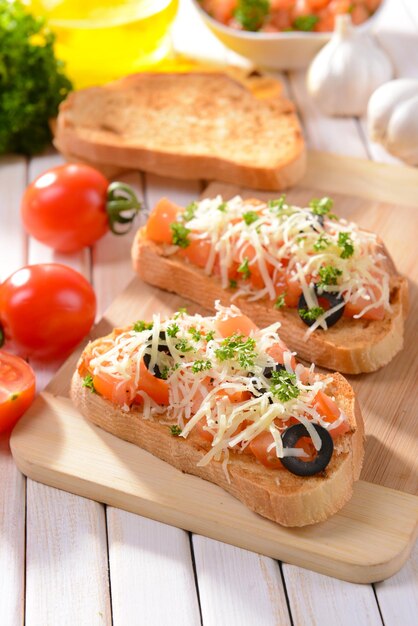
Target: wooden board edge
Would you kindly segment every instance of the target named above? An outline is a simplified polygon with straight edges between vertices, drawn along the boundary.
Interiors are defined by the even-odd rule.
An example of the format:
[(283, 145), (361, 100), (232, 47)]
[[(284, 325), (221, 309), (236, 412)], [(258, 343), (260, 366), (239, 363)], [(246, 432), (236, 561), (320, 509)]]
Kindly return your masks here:
[(298, 182), (297, 186), (306, 186), (323, 191), (353, 195), (370, 200), (413, 206), (417, 206), (418, 169), (414, 167), (380, 163), (318, 151), (308, 151), (307, 169), (302, 179)]
[[(310, 552), (306, 547), (312, 539), (302, 538), (303, 547), (297, 549), (287, 541), (285, 536), (280, 540), (270, 538), (266, 535), (261, 536), (248, 525), (243, 524), (238, 534), (236, 524), (231, 523), (215, 524), (203, 514), (190, 513), (170, 505), (117, 489), (107, 484), (99, 483), (84, 477), (76, 476), (58, 463), (48, 465), (42, 454), (34, 459), (26, 454), (28, 447), (19, 443), (25, 442), (25, 422), (31, 423), (33, 416), (29, 415), (21, 420), (11, 436), (10, 445), (13, 457), (19, 470), (28, 477), (41, 483), (119, 508), (177, 527), (302, 567), (349, 582), (360, 583), (369, 583), (383, 580), (397, 573), (409, 556), (418, 533), (417, 516), (411, 513), (410, 503), (414, 497), (398, 491), (360, 481), (360, 486), (372, 486), (374, 493), (380, 496), (386, 492), (392, 497), (399, 493), (399, 499), (396, 503), (396, 514), (404, 519), (406, 532), (386, 560), (375, 559), (373, 555), (368, 554), (364, 563), (349, 563), (340, 558), (319, 552), (314, 545)], [(41, 395), (33, 410), (42, 403), (44, 394)], [(343, 519), (341, 525), (342, 530), (347, 521)], [(96, 426), (89, 426), (100, 431)]]

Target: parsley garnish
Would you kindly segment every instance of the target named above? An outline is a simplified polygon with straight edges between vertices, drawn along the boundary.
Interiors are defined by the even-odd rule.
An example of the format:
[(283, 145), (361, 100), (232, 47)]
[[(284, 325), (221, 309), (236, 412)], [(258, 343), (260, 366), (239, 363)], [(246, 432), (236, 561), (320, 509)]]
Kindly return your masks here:
[(222, 202), (217, 208), (218, 211), (223, 212), (225, 213), (227, 210), (227, 204), (226, 202)]
[(329, 285), (337, 285), (338, 279), (343, 273), (341, 270), (328, 264), (328, 266), (320, 267), (319, 272), (320, 281), (316, 284), (319, 288)]
[(212, 362), (209, 360), (196, 360), (193, 364), (191, 369), (193, 373), (196, 373), (211, 369), (212, 367)]
[(182, 215), (182, 219), (186, 222), (187, 222), (193, 219), (195, 215), (196, 209), (197, 211), (198, 206), (197, 202), (191, 202), (185, 209)]
[(268, 15), (270, 4), (269, 0), (239, 0), (238, 5), (234, 12), (234, 17), (242, 26), (245, 30), (256, 31), (260, 29), (266, 16)]
[(96, 393), (96, 391), (93, 382), (93, 377), (89, 374), (87, 374), (83, 379), (83, 381), (82, 386), (88, 388), (92, 393)]
[(166, 366), (165, 366), (160, 372), (161, 379), (166, 380), (167, 380), (170, 370), (170, 368)]
[(295, 18), (293, 22), (293, 26), (296, 30), (308, 32), (313, 30), (315, 26), (319, 19), (318, 15), (311, 14), (309, 15), (301, 15)]
[(255, 351), (256, 343), (254, 339), (250, 338), (244, 338), (244, 336), (239, 334), (235, 334), (224, 339), (221, 344), (221, 347), (215, 350), (215, 356), (219, 361), (232, 360), (238, 361), (243, 369), (253, 366), (257, 355)]
[(136, 332), (141, 332), (145, 330), (152, 330), (153, 326), (153, 322), (148, 323), (143, 320), (138, 320), (133, 326), (133, 330)]
[(302, 319), (308, 321), (313, 321), (317, 320), (317, 318), (325, 312), (324, 308), (320, 306), (316, 306), (318, 307), (313, 307), (309, 309), (305, 308), (298, 309), (299, 314)]
[(322, 233), (321, 233), (318, 238), (316, 242), (313, 245), (314, 250), (318, 252), (319, 251), (325, 250), (330, 244), (331, 243), (329, 239)]
[(254, 211), (250, 211), (252, 210), (246, 212), (242, 214), (243, 219), (247, 225), (250, 225), (259, 219), (259, 215)]
[(350, 232), (340, 232), (338, 235), (338, 240), (337, 244), (342, 249), (340, 257), (344, 259), (348, 258), (352, 256), (354, 252), (354, 246), (350, 236)]
[(208, 342), (214, 339), (214, 336), (215, 332), (216, 331), (212, 330), (208, 332), (207, 332), (205, 336), (206, 341)]
[(170, 224), (170, 228), (172, 232), (172, 236), (173, 244), (178, 246), (182, 248), (186, 248), (190, 245), (190, 241), (188, 238), (188, 236), (191, 231), (182, 224), (178, 222), (174, 222)]
[(286, 307), (285, 301), (286, 291), (285, 291), (279, 295), (276, 300), (274, 306), (274, 308), (279, 309), (284, 307), (285, 305)]
[(251, 274), (251, 272), (248, 265), (249, 261), (247, 257), (245, 257), (241, 264), (238, 268), (238, 272), (242, 273), (244, 279), (246, 279), (250, 278)]
[(180, 307), (177, 312), (173, 317), (174, 320), (178, 319), (182, 315), (187, 313), (187, 309), (184, 307)]
[(181, 338), (178, 343), (175, 344), (175, 348), (180, 352), (184, 353), (192, 351), (194, 349), (188, 342), (186, 338)]
[(286, 402), (299, 396), (300, 391), (296, 384), (296, 375), (289, 373), (285, 370), (281, 370), (277, 371), (273, 371), (272, 370), (270, 392), (282, 402)]
[(182, 429), (177, 425), (172, 425), (170, 426), (169, 426), (171, 434), (171, 435), (176, 436), (180, 436), (182, 432)]
[(229, 282), (229, 287), (232, 289), (236, 289), (238, 285), (236, 280), (232, 279), (230, 279)]
[(311, 210), (314, 215), (322, 216), (326, 216), (330, 219), (337, 219), (335, 215), (330, 212), (334, 204), (332, 199), (328, 197), (324, 197), (320, 199), (313, 199), (309, 202), (309, 206)]
[(285, 205), (285, 201), (286, 197), (287, 196), (283, 195), (279, 197), (281, 198), (270, 200), (267, 202), (267, 206), (270, 210), (279, 211), (283, 209)]
[(188, 332), (191, 334), (194, 341), (199, 341), (202, 337), (202, 333), (199, 331), (194, 327), (190, 327)]
[(168, 326), (166, 330), (166, 334), (171, 337), (177, 337), (177, 335), (179, 331), (180, 330), (178, 325), (175, 323), (174, 323), (169, 326)]

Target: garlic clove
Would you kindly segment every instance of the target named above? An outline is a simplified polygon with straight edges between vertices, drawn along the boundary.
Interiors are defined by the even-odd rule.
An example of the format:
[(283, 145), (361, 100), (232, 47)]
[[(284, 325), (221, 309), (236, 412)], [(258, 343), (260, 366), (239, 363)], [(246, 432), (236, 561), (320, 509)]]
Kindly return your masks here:
[[(404, 79), (397, 79), (381, 85), (372, 95), (369, 101), (367, 110), (368, 126), (368, 131), (370, 138), (374, 141), (384, 144), (386, 141), (386, 136), (388, 132), (388, 128), (392, 114), (399, 104), (418, 93), (418, 80), (406, 78)], [(416, 109), (412, 117), (417, 116), (418, 112)]]
[(389, 152), (398, 156), (404, 161), (411, 165), (418, 165), (418, 149), (417, 142), (412, 138), (418, 138), (418, 95), (416, 92), (417, 87), (415, 83), (415, 95), (405, 100), (397, 105), (392, 114), (387, 129), (387, 137), (384, 145)]
[(368, 36), (356, 33), (351, 23), (351, 17), (347, 15), (338, 15), (336, 22), (336, 29), (329, 43), (324, 46), (312, 62), (307, 73), (307, 87), (308, 91), (322, 112), (329, 115), (347, 116), (362, 115), (366, 110), (368, 101), (371, 94), (378, 86), (391, 78), (393, 71), (392, 64), (382, 49)]

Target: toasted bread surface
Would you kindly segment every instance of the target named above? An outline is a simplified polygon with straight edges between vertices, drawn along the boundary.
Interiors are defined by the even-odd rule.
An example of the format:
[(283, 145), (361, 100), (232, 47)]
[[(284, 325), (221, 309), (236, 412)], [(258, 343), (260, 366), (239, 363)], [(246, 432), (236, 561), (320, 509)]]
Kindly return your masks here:
[(93, 423), (111, 433), (146, 450), (184, 472), (193, 474), (220, 486), (240, 500), (250, 509), (284, 526), (302, 526), (323, 521), (336, 512), (349, 500), (352, 494), (353, 482), (359, 478), (364, 452), (364, 428), (362, 418), (351, 387), (340, 374), (334, 374), (330, 389), (339, 405), (347, 415), (351, 428), (350, 432), (337, 438), (332, 459), (322, 474), (308, 477), (297, 476), (284, 469), (278, 470), (266, 468), (251, 455), (231, 452), (228, 466), (229, 482), (221, 462), (212, 461), (207, 465), (200, 468), (197, 464), (207, 452), (209, 444), (192, 431), (186, 438), (171, 435), (169, 426), (171, 422), (162, 416), (144, 420), (140, 408), (134, 408), (127, 412), (83, 386), (81, 378), (77, 370), (72, 379), (71, 398), (82, 414)]
[(55, 144), (60, 151), (74, 158), (85, 159), (91, 163), (138, 169), (185, 179), (216, 179), (261, 189), (278, 190), (292, 185), (303, 175), (305, 167), (305, 149), (300, 127), (293, 104), (275, 91), (270, 97), (257, 98), (250, 87), (226, 74), (213, 72), (158, 74), (147, 73), (133, 75), (101, 87), (94, 87), (71, 93), (61, 105), (55, 131)]
[[(236, 298), (233, 302), (261, 328), (278, 321), (282, 324), (280, 332), (282, 338), (301, 358), (326, 368), (350, 374), (355, 374), (374, 371), (387, 364), (403, 347), (404, 320), (408, 306), (408, 286), (406, 278), (397, 274), (391, 261), (388, 265), (391, 272), (391, 299), (392, 313), (387, 313), (383, 321), (346, 318), (342, 318), (338, 323), (325, 331), (320, 328), (311, 334), (308, 341), (304, 340), (307, 327), (300, 319), (296, 309), (275, 309), (271, 300), (262, 300), (251, 302), (244, 298)], [(203, 270), (176, 255), (164, 256), (164, 247), (146, 239), (144, 229), (139, 229), (133, 244), (132, 253), (134, 269), (143, 280), (162, 289), (174, 292), (211, 310), (215, 300), (220, 300), (223, 305), (229, 305), (234, 292), (230, 289), (223, 289), (217, 276), (208, 277)]]

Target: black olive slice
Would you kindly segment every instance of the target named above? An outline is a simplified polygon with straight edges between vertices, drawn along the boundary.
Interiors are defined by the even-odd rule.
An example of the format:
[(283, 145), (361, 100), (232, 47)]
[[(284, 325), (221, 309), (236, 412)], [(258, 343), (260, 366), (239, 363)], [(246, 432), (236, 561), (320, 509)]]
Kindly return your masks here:
[[(161, 330), (159, 334), (159, 338), (158, 351), (163, 353), (170, 354), (168, 346), (159, 342), (164, 342), (166, 339), (165, 331)], [(155, 364), (152, 373), (157, 378), (162, 379), (161, 371), (160, 370), (158, 364)], [(150, 354), (145, 354), (143, 358), (145, 366), (149, 371), (149, 365), (151, 358)]]
[(312, 214), (316, 219), (318, 223), (318, 227), (314, 224), (311, 225), (311, 228), (316, 232), (321, 232), (324, 228), (324, 215), (319, 215), (312, 213)]
[(277, 363), (273, 366), (266, 366), (263, 370), (263, 376), (267, 379), (271, 379), (273, 371), (277, 372), (281, 370), (285, 370), (285, 366), (282, 364)]
[[(319, 299), (326, 300), (329, 304), (329, 308), (332, 308), (344, 302), (342, 296), (335, 294), (326, 292), (322, 292), (319, 294), (317, 289), (315, 286), (315, 291)], [(302, 309), (310, 309), (307, 305), (305, 297), (303, 293), (302, 293), (299, 299), (298, 305), (298, 309), (299, 315), (301, 319), (306, 325), (311, 326), (315, 323), (316, 319), (307, 319), (301, 316), (300, 311)], [(343, 315), (345, 306), (342, 306), (341, 308), (334, 312), (328, 317), (326, 319), (327, 326), (330, 327), (336, 324)]]
[[(300, 457), (283, 457), (281, 460), (282, 464), (293, 474), (301, 476), (312, 476), (324, 470), (330, 462), (333, 452), (333, 441), (331, 436), (327, 430), (319, 425), (313, 424), (314, 427), (321, 439), (322, 443), (321, 449), (317, 453), (315, 458), (311, 461), (305, 461)], [(296, 424), (288, 428), (282, 435), (283, 448), (294, 448), (299, 440), (303, 437), (309, 437), (308, 429), (302, 424)]]

